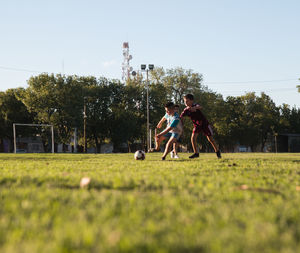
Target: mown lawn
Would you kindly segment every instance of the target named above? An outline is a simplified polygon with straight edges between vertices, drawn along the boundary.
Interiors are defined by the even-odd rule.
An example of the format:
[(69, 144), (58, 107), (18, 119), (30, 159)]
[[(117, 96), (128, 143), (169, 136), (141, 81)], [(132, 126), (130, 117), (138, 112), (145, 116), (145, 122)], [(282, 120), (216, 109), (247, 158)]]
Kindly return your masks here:
[[(0, 252), (6, 253), (17, 252), (205, 252), (300, 252), (300, 154), (224, 154), (220, 161), (214, 154), (202, 154), (199, 160), (188, 160), (188, 154), (180, 154), (182, 158), (178, 160), (159, 161), (161, 154), (146, 154), (146, 161), (135, 161), (132, 154), (99, 154), (95, 155), (59, 154), (0, 154)], [(84, 188), (80, 188), (80, 179), (85, 176), (91, 178), (90, 184)]]

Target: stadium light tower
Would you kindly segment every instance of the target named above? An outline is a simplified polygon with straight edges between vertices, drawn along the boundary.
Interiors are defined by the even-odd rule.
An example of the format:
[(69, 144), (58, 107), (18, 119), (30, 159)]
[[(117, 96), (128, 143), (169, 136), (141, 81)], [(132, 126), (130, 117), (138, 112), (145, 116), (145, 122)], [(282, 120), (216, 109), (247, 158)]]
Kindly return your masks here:
[(145, 71), (146, 73), (146, 93), (147, 109), (147, 152), (150, 148), (150, 144), (149, 131), (149, 82), (148, 75), (149, 69), (151, 72), (154, 68), (154, 65), (152, 64), (148, 64), (148, 69), (146, 65), (147, 64), (141, 64), (141, 71)]

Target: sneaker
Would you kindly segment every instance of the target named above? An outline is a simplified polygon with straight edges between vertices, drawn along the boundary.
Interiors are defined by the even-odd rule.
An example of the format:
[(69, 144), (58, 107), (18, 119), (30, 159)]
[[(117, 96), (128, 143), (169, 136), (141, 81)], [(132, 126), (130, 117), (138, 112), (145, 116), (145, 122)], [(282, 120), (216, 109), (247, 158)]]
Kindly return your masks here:
[(199, 157), (199, 153), (194, 153), (193, 155), (189, 156), (190, 159), (197, 158)]
[(221, 156), (221, 153), (219, 149), (216, 153), (217, 156), (220, 160)]
[(171, 158), (176, 158), (174, 156), (174, 152), (172, 150), (170, 154)]
[(177, 155), (174, 156), (175, 159), (179, 159), (179, 156)]
[(165, 159), (165, 157), (162, 157), (161, 160), (164, 161)]

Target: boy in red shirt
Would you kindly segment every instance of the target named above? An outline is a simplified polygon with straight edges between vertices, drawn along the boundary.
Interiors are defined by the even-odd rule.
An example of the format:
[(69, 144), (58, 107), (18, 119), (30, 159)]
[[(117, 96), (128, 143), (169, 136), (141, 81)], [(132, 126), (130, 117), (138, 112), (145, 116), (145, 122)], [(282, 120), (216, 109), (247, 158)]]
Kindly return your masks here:
[(180, 116), (181, 119), (186, 116), (190, 117), (192, 121), (194, 126), (191, 138), (191, 141), (194, 152), (195, 153), (188, 158), (192, 158), (191, 159), (199, 157), (199, 154), (197, 146), (197, 138), (199, 133), (201, 132), (206, 136), (208, 140), (212, 145), (215, 151), (218, 158), (221, 158), (221, 153), (217, 145), (212, 136), (213, 134), (212, 128), (209, 123), (208, 121), (201, 111), (202, 107), (198, 104), (194, 102), (194, 97), (192, 94), (188, 94), (184, 96), (184, 102), (186, 106), (186, 107), (183, 111)]

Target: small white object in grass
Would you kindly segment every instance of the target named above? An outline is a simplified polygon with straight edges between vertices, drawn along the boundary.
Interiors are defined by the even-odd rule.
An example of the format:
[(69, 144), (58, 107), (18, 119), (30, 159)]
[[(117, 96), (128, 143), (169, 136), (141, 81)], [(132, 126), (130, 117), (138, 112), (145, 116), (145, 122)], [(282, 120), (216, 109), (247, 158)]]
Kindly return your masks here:
[(80, 186), (82, 188), (83, 188), (89, 185), (89, 184), (91, 180), (89, 177), (83, 177), (82, 179), (81, 177)]
[(247, 190), (249, 187), (246, 185), (242, 185), (241, 184), (240, 189), (245, 190)]

